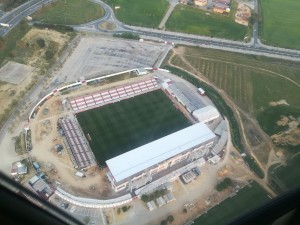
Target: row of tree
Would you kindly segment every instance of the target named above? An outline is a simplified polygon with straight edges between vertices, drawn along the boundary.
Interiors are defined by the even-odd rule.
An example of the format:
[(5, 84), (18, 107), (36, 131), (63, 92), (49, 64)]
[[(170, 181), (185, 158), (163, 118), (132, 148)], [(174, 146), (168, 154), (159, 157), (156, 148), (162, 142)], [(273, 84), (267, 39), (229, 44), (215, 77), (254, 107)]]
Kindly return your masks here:
[(169, 215), (166, 220), (162, 220), (160, 224), (161, 225), (166, 225), (171, 223), (174, 222), (174, 217), (171, 215)]

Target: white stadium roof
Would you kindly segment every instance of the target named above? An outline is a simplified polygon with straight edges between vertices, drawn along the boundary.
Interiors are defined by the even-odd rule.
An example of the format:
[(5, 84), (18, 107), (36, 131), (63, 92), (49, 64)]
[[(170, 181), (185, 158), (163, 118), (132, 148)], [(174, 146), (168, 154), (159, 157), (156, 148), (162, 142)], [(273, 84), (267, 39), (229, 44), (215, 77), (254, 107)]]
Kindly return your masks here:
[(200, 122), (201, 122), (205, 123), (210, 121), (219, 117), (220, 115), (217, 109), (214, 107), (210, 105), (207, 106), (193, 111), (192, 115)]
[(200, 123), (195, 124), (186, 128), (144, 145), (130, 151), (111, 159), (106, 161), (111, 173), (114, 178), (116, 182), (118, 182), (129, 177), (165, 160), (172, 157), (193, 147), (211, 139), (215, 137), (214, 133), (204, 124)]

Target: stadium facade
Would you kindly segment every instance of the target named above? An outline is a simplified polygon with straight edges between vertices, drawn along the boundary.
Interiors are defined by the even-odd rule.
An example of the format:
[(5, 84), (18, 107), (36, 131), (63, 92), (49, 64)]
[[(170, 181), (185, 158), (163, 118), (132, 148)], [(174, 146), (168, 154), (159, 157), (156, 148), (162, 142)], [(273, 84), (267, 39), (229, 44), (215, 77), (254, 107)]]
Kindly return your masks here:
[(108, 160), (106, 162), (109, 169), (107, 176), (113, 188), (116, 192), (126, 189), (126, 188), (135, 189), (139, 188), (153, 181), (155, 177), (159, 177), (167, 172), (170, 173), (174, 170), (178, 169), (179, 166), (184, 166), (191, 162), (201, 158), (210, 152), (217, 138), (215, 134), (203, 123), (198, 123), (178, 131), (159, 139)]

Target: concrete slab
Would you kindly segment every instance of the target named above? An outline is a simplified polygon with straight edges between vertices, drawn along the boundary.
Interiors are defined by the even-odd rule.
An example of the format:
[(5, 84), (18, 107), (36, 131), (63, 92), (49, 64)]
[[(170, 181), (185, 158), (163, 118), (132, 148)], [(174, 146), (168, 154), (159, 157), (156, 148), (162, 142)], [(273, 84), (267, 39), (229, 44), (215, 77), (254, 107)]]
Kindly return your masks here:
[(35, 68), (26, 65), (11, 61), (9, 61), (1, 68), (0, 69), (0, 80), (6, 82), (11, 83), (17, 85), (21, 83), (34, 69)]

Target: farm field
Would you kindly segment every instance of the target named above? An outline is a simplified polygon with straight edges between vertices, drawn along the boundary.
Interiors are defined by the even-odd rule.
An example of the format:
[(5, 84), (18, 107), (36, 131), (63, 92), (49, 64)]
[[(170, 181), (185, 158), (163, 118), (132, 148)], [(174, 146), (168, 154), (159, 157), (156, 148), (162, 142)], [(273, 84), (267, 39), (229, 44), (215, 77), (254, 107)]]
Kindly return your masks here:
[(300, 29), (299, 31), (300, 17), (299, 11), (300, 5), (300, 1), (290, 0), (284, 0), (286, 1), (278, 0), (263, 0), (259, 1), (261, 5), (263, 22), (262, 23), (262, 27), (261, 40), (267, 44), (277, 46), (288, 48), (300, 49)]
[(217, 225), (226, 224), (230, 222), (235, 218), (242, 215), (242, 214), (252, 210), (267, 202), (269, 199), (267, 192), (256, 182), (252, 182), (249, 187), (247, 186), (239, 191), (234, 197), (227, 199), (218, 205), (214, 207), (205, 214), (200, 217), (194, 221), (194, 225)]
[(41, 9), (32, 15), (33, 19), (45, 23), (74, 25), (89, 22), (101, 18), (104, 14), (103, 8), (96, 4), (88, 0), (71, 0), (65, 1), (59, 0), (61, 1), (56, 1), (45, 6)]
[(89, 133), (91, 137), (90, 145), (98, 162), (102, 165), (109, 159), (145, 144), (189, 126), (190, 123), (181, 112), (174, 107), (173, 104), (165, 94), (160, 90), (156, 91), (134, 97), (117, 103), (111, 104), (84, 112), (77, 114), (77, 118), (85, 134)]
[(299, 177), (300, 169), (299, 165), (300, 163), (300, 155), (298, 154), (293, 157), (287, 160), (287, 164), (285, 165), (281, 165), (277, 167), (270, 169), (271, 178), (271, 182), (276, 184), (276, 187), (278, 187), (280, 192), (281, 191), (287, 191), (294, 188), (299, 187), (300, 183), (300, 175)]
[[(126, 0), (128, 1), (120, 0), (105, 0), (106, 3), (110, 5), (113, 9), (116, 16), (120, 21), (125, 23), (129, 25), (132, 25), (146, 27), (156, 28), (159, 24), (168, 8), (168, 2), (164, 0), (140, 1), (142, 0)], [(114, 8), (119, 7), (121, 8)]]
[[(300, 71), (300, 66), (296, 64), (280, 61), (275, 59), (271, 59), (240, 54), (227, 52), (219, 50), (186, 47), (182, 55), (190, 64), (194, 68), (199, 71), (212, 82), (231, 96), (231, 97), (240, 107), (256, 116), (264, 111), (265, 108), (269, 107), (270, 102), (285, 99), (289, 105), (300, 108), (300, 104), (298, 96), (300, 85), (300, 77), (297, 75)], [(188, 65), (181, 60), (179, 56), (174, 56), (171, 62), (188, 70), (192, 69)]]
[[(216, 50), (200, 48), (184, 47), (179, 46), (173, 50), (174, 54), (170, 53), (169, 64), (182, 68), (193, 73), (200, 77), (203, 76), (219, 89), (227, 94), (240, 108), (240, 115), (243, 116), (239, 122), (244, 128), (245, 136), (251, 146), (253, 152), (263, 166), (267, 165), (270, 150), (269, 146), (270, 138), (263, 133), (261, 129), (269, 135), (277, 146), (285, 150), (284, 152), (288, 155), (296, 153), (295, 149), (299, 148), (299, 139), (300, 129), (294, 126), (288, 130), (286, 126), (277, 126), (276, 124), (283, 116), (287, 117), (292, 116), (296, 119), (300, 114), (300, 103), (299, 99), (300, 79), (298, 75), (300, 72), (300, 65), (296, 63), (263, 57), (247, 55)], [(238, 146), (239, 150), (244, 147)], [(259, 122), (250, 122), (255, 120)]]
[(201, 35), (212, 37), (216, 37), (229, 39), (236, 40), (243, 40), (246, 35), (247, 37), (248, 27), (235, 23), (233, 19), (229, 16), (214, 13), (210, 13), (208, 16), (206, 11), (182, 5), (177, 5), (171, 15), (166, 24), (166, 29), (168, 30), (186, 33)]

